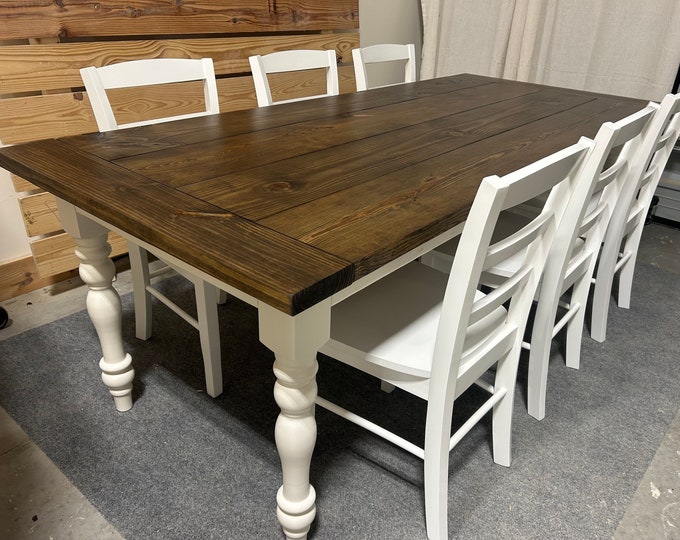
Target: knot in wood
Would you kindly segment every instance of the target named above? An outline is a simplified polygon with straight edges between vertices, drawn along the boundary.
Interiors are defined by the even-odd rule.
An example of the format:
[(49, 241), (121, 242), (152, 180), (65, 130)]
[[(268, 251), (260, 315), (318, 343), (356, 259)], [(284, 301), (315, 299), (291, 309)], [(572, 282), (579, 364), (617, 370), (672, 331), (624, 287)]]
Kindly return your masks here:
[(278, 181), (280, 182), (275, 182), (268, 184), (265, 186), (268, 191), (287, 191), (291, 190), (292, 186), (290, 182), (284, 181)]

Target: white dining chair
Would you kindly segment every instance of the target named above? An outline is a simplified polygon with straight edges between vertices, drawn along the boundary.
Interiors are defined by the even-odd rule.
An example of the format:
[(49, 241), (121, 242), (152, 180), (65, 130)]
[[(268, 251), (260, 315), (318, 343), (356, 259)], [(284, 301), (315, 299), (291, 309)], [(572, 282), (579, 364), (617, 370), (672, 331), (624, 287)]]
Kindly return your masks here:
[[(651, 123), (658, 108), (657, 104), (649, 104), (646, 108), (615, 123), (608, 122), (602, 125), (595, 139), (595, 149), (589, 156), (584, 177), (592, 179), (591, 185), (583, 184), (575, 191), (564, 215), (559, 217), (556, 239), (552, 246), (536, 296), (536, 308), (529, 338), (521, 344), (529, 352), (527, 393), (528, 413), (539, 420), (544, 419), (547, 388), (547, 380), (552, 340), (566, 327), (565, 364), (577, 370), (580, 366), (580, 356), (584, 323), (591, 282), (604, 236), (614, 207), (630, 178), (631, 168), (639, 157), (643, 140), (651, 128)], [(518, 228), (539, 211), (530, 203), (502, 214), (499, 220), (499, 228), (508, 231)], [(517, 256), (485, 271), (481, 280), (484, 285), (491, 287), (515, 270), (520, 261)], [(425, 262), (444, 271), (450, 268), (455, 246), (455, 239), (423, 257)]]
[(637, 253), (646, 217), (661, 176), (680, 133), (680, 94), (667, 94), (662, 101), (648, 133), (643, 141), (639, 158), (631, 167), (631, 180), (621, 193), (619, 200), (613, 211), (601, 251), (594, 282), (591, 322), (591, 337), (600, 343), (606, 339), (607, 322), (614, 279), (618, 273), (618, 289), (617, 302), (619, 307), (629, 308)]
[[(419, 446), (321, 397), (317, 397), (317, 404), (381, 436), (424, 460), (425, 504), (427, 532), (430, 539), (447, 539), (448, 453), (488, 411), (492, 411), (493, 460), (509, 467), (511, 459), (511, 427), (514, 391), (522, 337), (531, 304), (556, 229), (556, 216), (564, 212), (565, 197), (548, 197), (541, 213), (523, 228), (510, 236), (491, 243), (500, 213), (548, 191), (567, 189), (581, 172), (587, 154), (593, 147), (593, 141), (583, 139), (576, 144), (508, 175), (486, 177), (481, 183), (464, 227), (451, 271), (448, 275), (416, 260), (333, 306), (331, 314), (331, 337), (321, 352), (426, 400), (427, 408), (424, 447)], [(451, 436), (451, 423), (455, 399), (474, 383), (488, 391), (491, 397)], [(517, 272), (487, 295), (477, 290), (483, 270), (497, 265), (518, 252), (523, 252), (523, 263)]]
[[(558, 220), (558, 228), (536, 296), (536, 308), (529, 338), (521, 344), (529, 353), (527, 400), (529, 414), (539, 420), (544, 419), (547, 388), (547, 379), (552, 341), (562, 330), (566, 329), (565, 359), (567, 367), (579, 369), (584, 321), (591, 283), (602, 241), (613, 209), (627, 180), (631, 165), (639, 153), (642, 141), (658, 108), (657, 104), (651, 104), (646, 108), (615, 123), (608, 122), (602, 125), (595, 138), (595, 147), (584, 168), (584, 178), (592, 180), (590, 184), (583, 182), (575, 188), (566, 212)], [(488, 286), (493, 286), (514, 270), (519, 262), (516, 258), (485, 271), (481, 281)], [(529, 217), (506, 211), (499, 221), (499, 226), (512, 229), (525, 222)]]
[(371, 64), (378, 64), (395, 62), (400, 62), (404, 64), (403, 69), (403, 78), (393, 84), (409, 83), (417, 81), (416, 70), (415, 45), (411, 44), (379, 44), (361, 48), (353, 49), (352, 52), (356, 86), (357, 91), (363, 91), (368, 89), (391, 85), (392, 84), (374, 85), (369, 84), (369, 79), (367, 66)]
[[(286, 103), (339, 94), (339, 82), (335, 50), (288, 50), (275, 52), (264, 55), (254, 55), (249, 58), (256, 94), (258, 106), (262, 107), (277, 104)], [(325, 69), (325, 80), (326, 92), (304, 97), (274, 101), (272, 97), (269, 81), (268, 74), (318, 70)]]
[[(211, 58), (197, 59), (163, 59), (128, 61), (101, 67), (87, 67), (80, 70), (81, 75), (99, 130), (104, 132), (219, 113), (219, 104), (213, 64)], [(226, 294), (189, 271), (179, 269), (165, 261), (162, 267), (150, 270), (147, 250), (128, 240), (128, 248), (132, 275), (137, 337), (146, 340), (152, 336), (152, 296), (163, 303), (199, 331), (208, 394), (215, 397), (222, 393), (223, 385), (217, 303), (226, 301)], [(168, 84), (203, 80), (205, 108), (201, 111), (122, 124), (117, 122), (107, 91), (114, 89)], [(197, 316), (193, 317), (159, 290), (153, 286), (154, 278), (173, 271), (190, 280), (194, 286)]]

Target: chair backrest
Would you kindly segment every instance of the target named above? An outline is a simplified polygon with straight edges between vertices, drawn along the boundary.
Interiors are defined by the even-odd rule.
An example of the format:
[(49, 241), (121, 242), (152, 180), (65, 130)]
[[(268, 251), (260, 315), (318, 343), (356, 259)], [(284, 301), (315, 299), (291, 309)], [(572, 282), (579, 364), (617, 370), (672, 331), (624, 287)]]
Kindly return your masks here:
[[(597, 258), (612, 212), (629, 177), (631, 167), (640, 152), (643, 140), (659, 107), (655, 104), (650, 104), (643, 109), (615, 123), (607, 122), (602, 125), (595, 138), (595, 147), (584, 167), (584, 177), (593, 179), (590, 185), (584, 183), (574, 191), (567, 212), (560, 219), (554, 243), (544, 271), (541, 293), (554, 296), (556, 301), (573, 282), (573, 277), (593, 272)], [(606, 162), (615, 154), (617, 158), (610, 164)], [(548, 317), (553, 321), (555, 313)]]
[[(339, 84), (336, 55), (334, 50), (289, 50), (276, 52), (265, 55), (254, 55), (249, 58), (256, 94), (258, 106), (266, 106), (339, 94)], [(312, 70), (325, 68), (326, 76), (326, 92), (311, 96), (273, 102), (269, 81), (267, 74)]]
[[(430, 391), (455, 392), (457, 378), (463, 389), (476, 380), (492, 365), (506, 354), (518, 355), (522, 336), (536, 289), (555, 234), (558, 216), (564, 214), (571, 195), (563, 196), (565, 192), (582, 182), (592, 183), (592, 179), (583, 179), (583, 169), (586, 157), (593, 147), (594, 142), (583, 137), (578, 143), (503, 177), (487, 177), (482, 182), (468, 216), (453, 262), (442, 307), (441, 316), (435, 346)], [(547, 192), (550, 192), (540, 213), (519, 230), (497, 240), (496, 224), (501, 211), (518, 206)], [(480, 299), (475, 298), (481, 275), (487, 269), (497, 266), (519, 253), (523, 253), (523, 263), (491, 292)], [(475, 325), (507, 302), (509, 306), (504, 321), (485, 337), (481, 343)], [(470, 347), (467, 337), (475, 339), (474, 347)]]
[(362, 91), (372, 88), (380, 87), (377, 85), (369, 85), (368, 80), (367, 65), (371, 64), (387, 62), (405, 61), (403, 79), (395, 84), (415, 82), (417, 78), (416, 73), (416, 69), (415, 48), (413, 44), (378, 44), (352, 50), (356, 87), (357, 91)]
[(634, 181), (621, 193), (621, 207), (618, 225), (621, 229), (618, 236), (635, 235), (639, 236), (642, 228), (655, 191), (671, 153), (680, 133), (680, 94), (667, 94), (660, 104), (658, 112), (652, 123), (648, 134), (642, 144), (640, 160), (640, 170), (632, 170)]
[[(123, 62), (101, 67), (86, 67), (79, 71), (92, 106), (99, 130), (103, 132), (119, 129), (152, 124), (219, 113), (219, 103), (212, 59), (208, 58), (198, 59), (184, 59), (158, 58)], [(203, 80), (205, 107), (204, 111), (121, 124), (117, 122), (106, 90), (168, 84)]]

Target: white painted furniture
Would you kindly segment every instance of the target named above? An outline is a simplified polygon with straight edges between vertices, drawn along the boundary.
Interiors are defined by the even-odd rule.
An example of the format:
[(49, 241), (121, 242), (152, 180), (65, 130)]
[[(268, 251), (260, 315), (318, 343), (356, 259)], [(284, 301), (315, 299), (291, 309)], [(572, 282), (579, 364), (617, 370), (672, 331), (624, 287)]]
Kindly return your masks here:
[[(258, 103), (260, 107), (276, 104), (286, 103), (339, 94), (339, 85), (336, 55), (334, 50), (290, 50), (275, 52), (264, 55), (254, 55), (249, 58)], [(269, 85), (268, 74), (313, 70), (325, 69), (326, 92), (311, 96), (278, 101), (274, 102)]]
[[(152, 124), (219, 113), (219, 104), (212, 58), (196, 59), (182, 59), (160, 58), (123, 62), (101, 67), (88, 67), (81, 69), (80, 73), (86, 88), (99, 130), (103, 132), (119, 129)], [(204, 85), (205, 111), (140, 121), (132, 123), (118, 124), (110, 102), (107, 90), (123, 88), (149, 86), (185, 82), (190, 81), (203, 81)]]
[[(511, 459), (511, 427), (514, 390), (522, 337), (532, 301), (555, 231), (557, 216), (563, 213), (574, 179), (581, 175), (584, 158), (593, 145), (592, 141), (583, 138), (579, 143), (503, 177), (487, 177), (481, 183), (462, 233), (451, 272), (446, 274), (419, 262), (410, 263), (333, 307), (331, 311), (331, 339), (321, 348), (321, 352), (428, 401), (424, 449), (322, 398), (316, 398), (318, 404), (394, 443), (424, 460), (426, 521), (429, 539), (447, 539), (448, 453), (468, 431), (488, 412), (493, 410), (493, 450), (495, 462), (509, 467)], [(541, 213), (520, 230), (491, 244), (500, 213), (552, 189), (557, 196), (549, 197)], [(451, 424), (454, 400), (475, 382), (492, 395), (452, 437)], [(518, 253), (523, 253), (520, 267), (487, 296), (477, 289), (483, 270), (499, 264)]]
[(378, 44), (352, 50), (353, 61), (356, 85), (357, 91), (362, 91), (380, 86), (369, 84), (368, 79), (367, 65), (390, 62), (404, 62), (403, 70), (404, 74), (403, 79), (394, 84), (415, 82), (417, 80), (416, 69), (415, 48), (413, 44)]
[[(575, 188), (569, 204), (559, 222), (555, 241), (552, 246), (536, 298), (537, 302), (530, 338), (522, 344), (529, 352), (528, 385), (528, 413), (539, 420), (545, 417), (546, 386), (552, 340), (562, 329), (566, 328), (566, 366), (579, 369), (583, 326), (592, 277), (611, 213), (625, 184), (631, 163), (636, 157), (643, 137), (658, 107), (653, 103), (645, 109), (618, 122), (603, 124), (595, 139), (595, 148), (584, 167), (584, 173)], [(493, 286), (503, 276), (514, 270), (519, 261), (511, 260), (508, 265), (502, 265), (489, 269), (482, 278), (483, 283)], [(526, 221), (526, 217), (504, 213), (508, 227), (514, 227), (517, 221)], [(617, 158), (603, 170), (611, 153)]]
[[(219, 104), (212, 58), (198, 59), (151, 59), (123, 62), (102, 67), (86, 67), (80, 71), (100, 132), (104, 132), (219, 113)], [(207, 393), (216, 398), (223, 390), (219, 327), (217, 303), (225, 300), (224, 294), (212, 285), (206, 282), (189, 269), (179, 270), (176, 265), (170, 265), (167, 260), (163, 260), (164, 265), (151, 271), (147, 251), (135, 242), (127, 241), (132, 274), (137, 338), (145, 340), (152, 335), (152, 295), (167, 306), (188, 323), (199, 331), (205, 372)], [(205, 105), (204, 111), (123, 124), (117, 122), (107, 91), (114, 89), (168, 84), (203, 80)], [(194, 287), (197, 317), (192, 316), (152, 285), (152, 279), (170, 271), (175, 271), (191, 281)]]
[[(552, 340), (566, 327), (566, 366), (579, 369), (583, 327), (591, 282), (600, 249), (612, 212), (629, 178), (631, 167), (638, 158), (642, 143), (659, 105), (651, 104), (644, 109), (617, 122), (603, 124), (595, 138), (595, 147), (584, 167), (584, 173), (574, 187), (570, 202), (559, 220), (556, 239), (552, 246), (536, 296), (536, 308), (529, 340), (523, 342), (522, 347), (529, 350), (527, 397), (529, 414), (540, 420), (544, 418), (547, 387), (547, 378)], [(532, 201), (501, 215), (498, 227), (510, 232), (522, 226), (540, 211), (534, 205), (536, 201)], [(493, 287), (515, 271), (521, 262), (518, 256), (485, 271), (482, 277), (484, 285)], [(424, 257), (426, 263), (445, 271), (450, 268), (456, 244), (455, 239)]]
[(614, 210), (605, 236), (595, 279), (592, 307), (591, 337), (599, 342), (605, 341), (609, 305), (615, 274), (619, 277), (617, 302), (619, 307), (629, 308), (635, 263), (643, 226), (656, 188), (680, 132), (680, 95), (668, 94), (662, 101), (648, 133), (643, 141), (639, 158), (631, 167), (631, 180), (624, 188)]
[[(273, 395), (280, 410), (275, 429), (276, 446), (281, 460), (282, 484), (276, 496), (277, 515), (287, 539), (304, 539), (317, 512), (315, 491), (308, 478), (316, 435), (315, 411), (317, 352), (330, 338), (331, 308), (459, 234), (477, 193), (480, 180), (501, 168), (516, 170), (560, 149), (560, 140), (577, 140), (582, 133), (595, 134), (604, 120), (617, 120), (647, 105), (643, 101), (465, 74), (385, 88), (369, 100), (357, 95), (333, 96), (312, 107), (303, 102), (257, 110), (245, 110), (104, 134), (97, 133), (37, 141), (0, 148), (0, 165), (57, 196), (63, 227), (76, 243), (81, 275), (88, 288), (86, 306), (101, 344), (101, 377), (120, 412), (132, 407), (133, 362), (122, 336), (120, 299), (111, 282), (114, 272), (107, 242), (107, 230), (114, 230), (181, 268), (191, 268), (204, 280), (257, 307), (260, 341), (273, 352), (275, 380)], [(144, 154), (130, 140), (145, 140)], [(172, 180), (191, 178), (189, 187)], [(464, 117), (472, 129), (460, 129)]]

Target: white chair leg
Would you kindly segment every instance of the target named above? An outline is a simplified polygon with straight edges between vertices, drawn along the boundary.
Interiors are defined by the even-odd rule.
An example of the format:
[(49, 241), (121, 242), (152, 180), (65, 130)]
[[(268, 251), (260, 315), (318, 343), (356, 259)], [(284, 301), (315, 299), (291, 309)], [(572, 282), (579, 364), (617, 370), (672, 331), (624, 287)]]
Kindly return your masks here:
[(566, 366), (573, 369), (580, 369), (580, 355), (582, 343), (583, 325), (585, 317), (584, 310), (582, 306), (579, 311), (567, 325), (566, 344)]
[(204, 366), (207, 393), (213, 397), (219, 396), (223, 390), (222, 370), (217, 303), (218, 289), (202, 280), (198, 280), (194, 283), (197, 309), (197, 315)]
[(449, 537), (447, 531), (448, 523), (448, 475), (449, 453), (449, 434), (451, 430), (451, 423), (453, 407), (452, 399), (447, 407), (442, 399), (435, 399), (431, 397), (428, 403), (424, 451), (424, 483), (425, 505), (427, 535), (429, 540), (445, 540)]
[(617, 302), (618, 306), (625, 309), (629, 309), (632, 290), (632, 284), (635, 265), (635, 261), (632, 256), (619, 271), (618, 294)]
[(148, 257), (147, 251), (132, 242), (128, 242), (128, 249), (130, 261), (134, 303), (136, 330), (136, 338), (144, 340), (150, 338), (152, 333), (152, 296), (147, 289), (150, 283), (150, 279)]
[(492, 435), (493, 457), (495, 463), (505, 466), (510, 466), (511, 460), (511, 446), (512, 418), (517, 371), (519, 360), (519, 354), (513, 348), (505, 358), (498, 362), (494, 388), (506, 388), (506, 393), (494, 406), (492, 412)]
[(632, 290), (632, 285), (635, 268), (637, 254), (641, 233), (641, 225), (640, 231), (634, 230), (626, 240), (623, 251), (624, 254), (630, 254), (630, 255), (619, 271), (618, 293), (617, 302), (618, 306), (625, 309), (629, 309)]
[(571, 297), (571, 304), (574, 306), (579, 305), (578, 310), (573, 317), (567, 324), (566, 345), (566, 366), (575, 370), (580, 368), (580, 354), (581, 350), (586, 307), (590, 288), (590, 281), (586, 278), (589, 274), (580, 279), (581, 280), (574, 284)]
[(616, 259), (609, 262), (601, 259), (598, 267), (592, 302), (590, 335), (593, 340), (600, 342), (605, 342), (608, 313), (614, 276), (614, 268), (616, 263)]
[(632, 290), (632, 286), (635, 268), (638, 250), (643, 230), (644, 222), (640, 222), (626, 239), (624, 244), (623, 253), (630, 253), (630, 256), (619, 272), (619, 282), (617, 303), (619, 307), (626, 309), (630, 309), (630, 303)]
[(543, 330), (537, 327), (538, 321), (535, 321), (532, 333), (532, 337), (529, 361), (527, 394), (528, 410), (529, 414), (538, 420), (542, 420), (545, 415), (545, 406), (547, 390), (547, 378), (549, 366), (551, 344), (552, 342), (552, 326)]
[(222, 305), (226, 304), (228, 297), (228, 296), (227, 292), (219, 288), (218, 292), (218, 296), (217, 303), (221, 305)]

